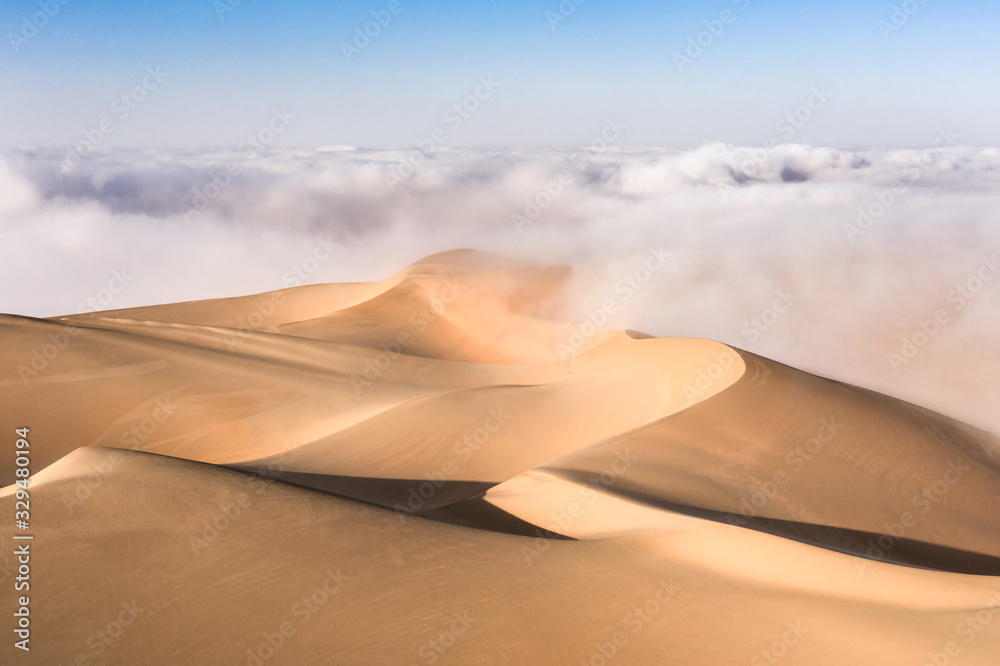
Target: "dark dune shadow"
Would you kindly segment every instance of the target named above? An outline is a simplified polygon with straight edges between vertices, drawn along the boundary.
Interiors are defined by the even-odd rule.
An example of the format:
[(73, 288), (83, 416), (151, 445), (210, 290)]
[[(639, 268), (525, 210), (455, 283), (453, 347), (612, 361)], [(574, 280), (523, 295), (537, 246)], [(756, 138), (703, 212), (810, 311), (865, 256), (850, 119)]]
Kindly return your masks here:
[(394, 508), (407, 513), (419, 513), (480, 496), (496, 484), (488, 482), (464, 481), (433, 481), (422, 479), (391, 479), (345, 476), (286, 471), (275, 471), (231, 464), (232, 468), (256, 474), (260, 476), (367, 502), (389, 508)]
[[(496, 484), (488, 482), (462, 481), (433, 482), (425, 480), (388, 479), (327, 475), (297, 472), (277, 472), (233, 466), (237, 470), (395, 510), (404, 516), (415, 516), (478, 529), (523, 536), (575, 540), (570, 537), (548, 532), (485, 501), (482, 496)], [(680, 514), (758, 531), (870, 560), (941, 571), (966, 574), (1000, 576), (1000, 557), (891, 535), (803, 522), (731, 513), (673, 502), (632, 489), (601, 488), (604, 492)], [(581, 471), (549, 468), (550, 472), (573, 482), (588, 483), (589, 475)]]
[[(623, 491), (612, 488), (601, 488), (603, 492), (680, 514), (755, 530), (866, 559), (926, 569), (965, 574), (1000, 576), (1000, 557), (917, 540), (858, 530), (787, 520), (739, 514), (679, 504), (633, 490)], [(549, 469), (547, 471), (574, 482), (587, 483), (589, 475), (573, 470)]]
[(406, 480), (342, 476), (248, 468), (234, 465), (229, 467), (266, 478), (361, 501), (397, 511), (401, 516), (417, 516), (442, 522), (496, 532), (524, 536), (560, 539), (571, 538), (547, 532), (485, 501), (482, 495), (496, 484), (488, 482), (462, 481), (433, 482), (426, 480)]

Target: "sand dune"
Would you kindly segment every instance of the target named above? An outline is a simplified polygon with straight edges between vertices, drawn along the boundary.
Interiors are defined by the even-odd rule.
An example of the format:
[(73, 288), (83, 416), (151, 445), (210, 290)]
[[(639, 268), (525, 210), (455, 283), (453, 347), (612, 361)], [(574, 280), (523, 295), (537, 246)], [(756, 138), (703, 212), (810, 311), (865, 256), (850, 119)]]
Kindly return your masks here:
[[(1000, 439), (894, 398), (815, 376), (716, 342), (595, 329), (585, 336), (566, 308), (567, 269), (521, 265), (493, 255), (460, 251), (431, 256), (378, 283), (310, 286), (257, 295), (45, 319), (0, 316), (5, 373), (0, 378), (3, 428), (31, 426), (36, 663), (71, 663), (81, 654), (93, 663), (338, 663), (767, 664), (939, 663), (994, 664), (1000, 647), (1000, 567)], [(13, 482), (11, 459), (0, 460), (0, 484)], [(0, 491), (4, 511), (13, 511), (13, 486)], [(2, 552), (14, 552), (6, 532)]]
[[(844, 529), (836, 532), (840, 547), (853, 552), (868, 553), (868, 537), (851, 540), (847, 530), (894, 536), (891, 546), (874, 548), (873, 557), (892, 558), (911, 539), (1000, 557), (1000, 454), (998, 438), (937, 414), (879, 394), (819, 378), (742, 351), (748, 370), (729, 390), (674, 415), (544, 464), (543, 469), (570, 479), (585, 480), (606, 470), (624, 449), (643, 462), (608, 490), (661, 506), (716, 512), (718, 519), (750, 526), (772, 519), (789, 523), (789, 533), (814, 542), (807, 526)], [(999, 558), (989, 569), (1000, 575)]]
[[(414, 518), (401, 521), (390, 511), (209, 466), (146, 454), (94, 448), (78, 450), (58, 463), (49, 479), (41, 475), (34, 490), (39, 503), (36, 563), (39, 654), (50, 663), (70, 663), (77, 654), (99, 655), (104, 663), (130, 662), (143, 646), (157, 646), (155, 663), (183, 663), (196, 653), (206, 663), (254, 663), (246, 650), (266, 654), (268, 638), (275, 644), (274, 663), (428, 663), (433, 655), (446, 663), (575, 663), (614, 649), (622, 663), (668, 663), (745, 664), (786, 635), (789, 663), (918, 663), (936, 635), (945, 640), (963, 618), (991, 605), (997, 580), (872, 563), (861, 580), (846, 556), (761, 534), (660, 512), (663, 522), (614, 539), (542, 542), (519, 537)], [(71, 513), (59, 501), (96, 468), (114, 468), (90, 499)], [(987, 663), (1000, 647), (997, 632), (985, 632), (963, 650), (967, 663)], [(119, 621), (124, 607), (135, 612), (117, 639), (107, 645), (99, 632)], [(99, 594), (74, 595), (87, 580), (115, 582)], [(615, 520), (629, 512), (608, 507)]]

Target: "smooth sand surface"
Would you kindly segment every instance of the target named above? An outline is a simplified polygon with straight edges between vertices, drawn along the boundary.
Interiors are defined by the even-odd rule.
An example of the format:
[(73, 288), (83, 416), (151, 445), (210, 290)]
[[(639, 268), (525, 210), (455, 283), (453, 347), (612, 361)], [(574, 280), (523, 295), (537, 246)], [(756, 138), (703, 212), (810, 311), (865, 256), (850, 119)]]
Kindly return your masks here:
[[(996, 664), (1000, 648), (1000, 439), (900, 400), (805, 373), (720, 343), (587, 327), (565, 297), (571, 275), (565, 268), (530, 266), (474, 251), (431, 256), (378, 283), (304, 286), (260, 295), (43, 319), (0, 315), (5, 372), (0, 377), (3, 431), (29, 425), (32, 448), (32, 654), (22, 663), (225, 664), (827, 664)], [(12, 607), (10, 530), (0, 534), (4, 604)], [(0, 461), (0, 485), (13, 481), (12, 455)], [(0, 490), (4, 515), (14, 512), (13, 486)], [(0, 647), (0, 663), (13, 663), (12, 640)]]
[[(57, 464), (57, 474), (39, 480), (34, 490), (38, 505), (34, 569), (38, 663), (71, 663), (78, 653), (96, 657), (99, 663), (254, 663), (246, 651), (281, 642), (268, 663), (429, 663), (434, 655), (443, 663), (577, 663), (613, 649), (620, 663), (748, 664), (777, 642), (788, 664), (885, 663), (918, 665), (925, 651), (954, 637), (956, 624), (999, 601), (1000, 583), (996, 578), (959, 575), (874, 563), (860, 574), (845, 555), (707, 521), (666, 515), (621, 536), (580, 541), (541, 541), (411, 517), (402, 521), (391, 511), (206, 465), (148, 454), (92, 448), (75, 451)], [(1000, 634), (987, 629), (963, 647), (963, 663), (988, 664), (1000, 648)], [(70, 510), (59, 501), (98, 468), (114, 468), (85, 504)], [(596, 520), (628, 520), (632, 511), (651, 511), (611, 498)], [(120, 632), (109, 644), (102, 636)]]

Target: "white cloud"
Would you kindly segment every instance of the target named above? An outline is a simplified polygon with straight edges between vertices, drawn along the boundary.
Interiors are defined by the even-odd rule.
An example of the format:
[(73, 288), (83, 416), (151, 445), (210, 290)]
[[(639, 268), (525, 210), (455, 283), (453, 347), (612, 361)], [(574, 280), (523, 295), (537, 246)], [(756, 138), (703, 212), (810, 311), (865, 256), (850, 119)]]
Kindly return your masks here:
[(25, 178), (11, 168), (7, 161), (0, 155), (0, 216), (14, 215), (30, 211), (38, 205), (39, 201), (37, 193), (31, 181)]
[[(1000, 254), (1000, 150), (959, 146), (938, 149), (858, 152), (784, 144), (769, 150), (715, 144), (688, 151), (621, 149), (588, 152), (441, 150), (391, 190), (384, 174), (413, 153), (336, 147), (312, 151), (274, 150), (250, 159), (235, 153), (127, 151), (91, 155), (73, 173), (58, 175), (59, 153), (10, 152), (0, 164), (0, 270), (3, 282), (0, 310), (40, 316), (74, 312), (82, 299), (104, 287), (112, 270), (128, 268), (136, 277), (112, 307), (257, 292), (287, 286), (282, 274), (311, 251), (316, 238), (328, 236), (345, 249), (311, 276), (315, 282), (378, 279), (423, 255), (458, 247), (474, 247), (547, 262), (568, 262), (580, 267), (581, 288), (567, 312), (578, 317), (636, 266), (651, 245), (665, 247), (673, 259), (623, 306), (617, 324), (657, 334), (712, 337), (803, 368), (901, 396), (1000, 433), (998, 370), (1000, 366), (1000, 276), (958, 310), (948, 299), (949, 289), (974, 276), (983, 257)], [(949, 311), (950, 321), (914, 359), (893, 370), (888, 357), (941, 307)], [(753, 317), (765, 317), (778, 289), (791, 290), (798, 300), (772, 323), (753, 324)], [(515, 214), (530, 222), (515, 229)]]

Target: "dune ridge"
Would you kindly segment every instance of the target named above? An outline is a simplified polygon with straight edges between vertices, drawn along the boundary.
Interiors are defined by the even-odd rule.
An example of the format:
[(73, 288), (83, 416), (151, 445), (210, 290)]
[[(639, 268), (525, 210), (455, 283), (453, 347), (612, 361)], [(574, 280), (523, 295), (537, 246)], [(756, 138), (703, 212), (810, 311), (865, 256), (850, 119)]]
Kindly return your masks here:
[[(956, 643), (964, 663), (985, 664), (1000, 650), (1000, 622), (984, 624), (964, 643), (966, 618), (1000, 616), (1000, 438), (912, 404), (810, 374), (711, 340), (652, 337), (635, 331), (582, 329), (567, 299), (569, 268), (528, 265), (484, 252), (456, 251), (430, 256), (377, 283), (306, 286), (264, 294), (43, 319), (0, 315), (6, 372), (0, 378), (4, 428), (31, 426), (38, 544), (39, 625), (49, 636), (43, 658), (62, 663), (96, 652), (87, 639), (129, 599), (143, 608), (134, 629), (100, 653), (113, 661), (155, 644), (149, 663), (176, 663), (196, 651), (216, 663), (254, 663), (261, 640), (279, 631), (282, 645), (271, 649), (287, 663), (584, 663), (715, 664), (768, 663), (765, 651), (781, 642), (789, 664), (918, 663)], [(326, 602), (310, 610), (295, 599), (322, 588)], [(10, 460), (0, 461), (0, 485), (13, 482)], [(220, 617), (211, 636), (197, 628)], [(12, 486), (5, 487), (0, 502), (13, 504)]]

